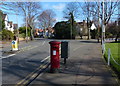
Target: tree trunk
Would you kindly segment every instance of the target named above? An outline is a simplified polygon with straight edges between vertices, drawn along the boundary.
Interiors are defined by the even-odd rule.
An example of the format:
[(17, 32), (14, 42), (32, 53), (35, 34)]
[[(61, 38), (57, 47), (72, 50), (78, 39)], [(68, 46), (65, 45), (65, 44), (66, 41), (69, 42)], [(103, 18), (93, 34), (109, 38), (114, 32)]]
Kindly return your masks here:
[(31, 40), (33, 40), (33, 33), (32, 32), (33, 32), (31, 28), (31, 38), (30, 36)]
[(118, 37), (118, 33), (115, 39), (115, 42), (117, 42)]

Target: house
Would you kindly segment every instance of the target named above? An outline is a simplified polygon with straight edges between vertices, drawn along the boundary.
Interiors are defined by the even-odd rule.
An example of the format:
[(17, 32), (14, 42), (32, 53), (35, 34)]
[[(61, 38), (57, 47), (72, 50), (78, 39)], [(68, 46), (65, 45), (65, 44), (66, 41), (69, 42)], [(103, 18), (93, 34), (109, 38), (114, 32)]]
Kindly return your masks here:
[(37, 27), (34, 31), (34, 36), (38, 36), (39, 35), (38, 30), (38, 29)]
[(83, 36), (87, 36), (88, 34), (87, 24), (84, 19), (83, 22), (77, 22), (76, 27), (78, 34)]
[(12, 33), (14, 30), (14, 26), (12, 21), (9, 21), (7, 14), (3, 14), (3, 16), (2, 16), (5, 24), (5, 28), (4, 29), (10, 30)]
[(88, 29), (87, 25), (87, 21), (86, 23), (84, 19), (83, 22), (77, 22), (76, 28), (77, 28), (78, 35), (82, 38), (83, 35), (86, 39), (88, 35), (88, 30), (90, 29), (91, 31), (97, 29), (97, 28), (92, 20), (89, 24), (89, 29)]
[(10, 28), (9, 26), (8, 31), (9, 29), (12, 33), (14, 30), (14, 26), (12, 21), (9, 21)]
[(92, 24), (90, 28), (92, 30), (96, 30), (97, 28), (93, 22), (92, 23)]
[(18, 29), (18, 24), (13, 24), (13, 28), (14, 30)]
[(37, 37), (43, 37), (43, 29), (39, 29), (37, 27), (34, 31), (34, 36)]
[(43, 29), (36, 28), (34, 31), (34, 36), (37, 37), (45, 37), (49, 38), (50, 37), (54, 37), (54, 36), (53, 32), (54, 34), (54, 29), (51, 27), (47, 27), (49, 28)]
[(3, 18), (5, 25), (5, 29), (9, 30), (9, 26), (10, 27), (7, 14), (3, 14)]
[(45, 29), (45, 36), (48, 37), (54, 37), (54, 29), (51, 27), (49, 27)]

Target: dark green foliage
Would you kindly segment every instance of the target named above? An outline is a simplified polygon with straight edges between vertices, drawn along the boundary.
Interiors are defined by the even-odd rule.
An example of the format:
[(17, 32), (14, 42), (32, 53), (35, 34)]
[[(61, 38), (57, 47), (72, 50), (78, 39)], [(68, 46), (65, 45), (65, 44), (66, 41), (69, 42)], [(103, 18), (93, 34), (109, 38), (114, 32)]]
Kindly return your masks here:
[(0, 11), (0, 30), (1, 32), (3, 28), (4, 30), (5, 24), (3, 18), (3, 13), (4, 12)]
[(4, 29), (2, 31), (2, 40), (12, 40), (14, 35), (11, 31)]
[(120, 36), (120, 25), (116, 25), (116, 22), (114, 23), (109, 24), (106, 28), (106, 34), (107, 32), (106, 37), (109, 38), (109, 37), (112, 38), (110, 37), (115, 38), (115, 42), (117, 42), (117, 41)]
[(93, 29), (95, 30), (90, 30), (91, 34), (91, 38), (94, 39), (97, 37), (97, 30)]
[[(60, 39), (70, 39), (71, 37), (71, 23), (68, 21), (64, 21), (56, 23), (54, 27), (55, 29), (55, 38)], [(75, 26), (73, 26), (72, 31), (72, 38), (75, 38), (76, 34), (76, 30)]]
[[(19, 29), (19, 33), (22, 34), (24, 35), (22, 36), (26, 36), (26, 27), (20, 27)], [(27, 31), (29, 37), (30, 35), (30, 28), (28, 26)]]
[(70, 32), (70, 23), (68, 22), (63, 21), (61, 22), (56, 23), (54, 29), (55, 27), (55, 37), (58, 39), (69, 39), (71, 37)]

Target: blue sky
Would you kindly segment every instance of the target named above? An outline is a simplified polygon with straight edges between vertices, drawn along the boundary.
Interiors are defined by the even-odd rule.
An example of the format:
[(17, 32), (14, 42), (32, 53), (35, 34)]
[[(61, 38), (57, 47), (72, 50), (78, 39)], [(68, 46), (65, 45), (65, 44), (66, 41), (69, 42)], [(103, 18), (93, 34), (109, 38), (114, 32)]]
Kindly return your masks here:
[[(41, 2), (42, 10), (51, 9), (56, 13), (56, 22), (65, 20), (67, 19), (63, 18), (63, 10), (64, 10), (67, 3), (70, 3), (68, 2)], [(13, 23), (17, 23), (18, 20), (18, 23), (19, 27), (23, 25), (24, 21), (23, 23), (23, 17), (21, 16), (16, 17), (16, 15), (10, 14), (8, 14), (9, 21), (13, 21)], [(79, 15), (79, 19), (78, 17), (76, 21), (81, 21), (85, 20), (85, 19), (84, 15)], [(82, 11), (81, 12), (82, 14)]]

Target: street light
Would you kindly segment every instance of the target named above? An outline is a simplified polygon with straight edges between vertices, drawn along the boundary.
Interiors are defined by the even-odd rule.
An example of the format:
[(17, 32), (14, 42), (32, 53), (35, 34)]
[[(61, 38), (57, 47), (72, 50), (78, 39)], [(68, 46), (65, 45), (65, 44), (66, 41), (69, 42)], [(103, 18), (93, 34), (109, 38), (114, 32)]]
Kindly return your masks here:
[(69, 13), (70, 17), (71, 27), (71, 38), (72, 40), (72, 35), (73, 23), (73, 14), (71, 12)]
[(102, 17), (102, 52), (104, 55), (105, 49), (105, 31), (104, 18), (104, 0), (103, 1), (102, 5), (103, 3), (102, 8), (102, 14), (103, 12)]
[(17, 40), (19, 44), (19, 33), (18, 22), (18, 12), (17, 14), (18, 10), (18, 8), (16, 12), (16, 16), (17, 26), (17, 35), (18, 39)]
[(27, 29), (27, 13), (25, 13), (26, 23), (26, 42), (28, 42), (28, 38)]

